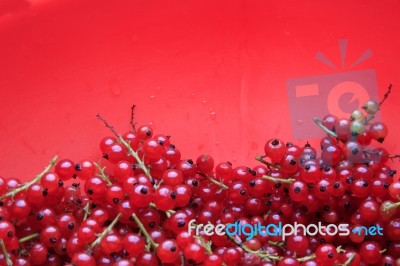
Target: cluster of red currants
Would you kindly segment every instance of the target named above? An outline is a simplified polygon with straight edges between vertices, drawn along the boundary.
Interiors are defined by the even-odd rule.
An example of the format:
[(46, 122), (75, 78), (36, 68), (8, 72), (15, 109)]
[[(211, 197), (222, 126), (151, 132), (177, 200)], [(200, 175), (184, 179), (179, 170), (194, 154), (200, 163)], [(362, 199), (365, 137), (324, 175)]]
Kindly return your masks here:
[[(297, 266), (332, 266), (337, 265), (350, 266), (369, 265), (396, 266), (400, 265), (400, 194), (400, 182), (394, 179), (395, 171), (385, 164), (389, 160), (400, 156), (390, 156), (384, 148), (368, 148), (372, 141), (382, 142), (389, 131), (382, 122), (370, 123), (382, 104), (371, 100), (363, 106), (363, 110), (355, 110), (349, 119), (339, 119), (332, 115), (315, 121), (328, 135), (321, 139), (321, 151), (307, 144), (303, 147), (277, 139), (268, 140), (265, 145), (265, 155), (256, 157), (260, 164), (252, 168), (243, 165), (234, 166), (229, 162), (222, 162), (215, 165), (212, 157), (206, 154), (200, 155), (196, 161), (181, 158), (180, 152), (171, 142), (169, 136), (153, 133), (152, 127), (145, 125), (136, 129), (134, 122), (131, 130), (122, 136), (98, 114), (98, 116), (114, 135), (103, 138), (100, 143), (103, 165), (85, 159), (76, 163), (68, 159), (58, 160), (56, 156), (46, 168), (31, 181), (24, 183), (15, 178), (0, 178), (0, 265), (11, 266), (34, 265), (117, 266), (196, 265), (213, 266), (224, 265)], [(267, 234), (265, 225), (294, 224), (310, 225), (347, 225), (348, 234), (333, 232), (335, 226), (328, 226), (311, 234), (300, 227), (283, 240), (281, 231)], [(243, 234), (207, 234), (204, 229), (190, 231), (192, 221), (196, 224), (235, 224), (245, 228)], [(251, 232), (249, 225), (264, 225), (263, 234)]]

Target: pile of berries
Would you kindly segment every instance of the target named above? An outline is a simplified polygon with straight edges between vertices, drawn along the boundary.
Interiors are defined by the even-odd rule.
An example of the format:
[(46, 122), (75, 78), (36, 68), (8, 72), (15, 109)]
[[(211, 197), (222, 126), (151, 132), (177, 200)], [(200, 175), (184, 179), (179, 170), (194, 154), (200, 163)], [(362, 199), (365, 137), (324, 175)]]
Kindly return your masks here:
[[(47, 167), (30, 182), (23, 183), (16, 178), (0, 178), (0, 265), (31, 265), (120, 266), (193, 265), (216, 266), (221, 265), (303, 266), (364, 265), (400, 266), (400, 182), (393, 177), (397, 173), (387, 165), (388, 159), (397, 159), (400, 155), (390, 155), (385, 149), (369, 147), (384, 141), (388, 133), (386, 124), (372, 121), (383, 102), (370, 100), (359, 110), (354, 111), (350, 118), (337, 119), (333, 114), (314, 122), (328, 134), (321, 141), (319, 150), (307, 143), (302, 147), (274, 138), (265, 143), (265, 154), (256, 158), (260, 164), (252, 168), (242, 165), (235, 166), (228, 162), (215, 163), (209, 154), (201, 154), (195, 161), (182, 158), (179, 149), (172, 144), (169, 135), (155, 134), (149, 125), (137, 127), (132, 121), (132, 130), (121, 136), (102, 116), (97, 116), (113, 134), (100, 140), (101, 157), (98, 163), (88, 160), (76, 161), (54, 158)], [(283, 238), (280, 230), (266, 235), (266, 225), (296, 224), (304, 225), (348, 225), (348, 234), (338, 234), (333, 226), (327, 226), (311, 234), (301, 228)], [(246, 229), (242, 234), (208, 234), (202, 225), (234, 224)], [(249, 238), (250, 228), (255, 225), (264, 225), (264, 231), (256, 233)]]

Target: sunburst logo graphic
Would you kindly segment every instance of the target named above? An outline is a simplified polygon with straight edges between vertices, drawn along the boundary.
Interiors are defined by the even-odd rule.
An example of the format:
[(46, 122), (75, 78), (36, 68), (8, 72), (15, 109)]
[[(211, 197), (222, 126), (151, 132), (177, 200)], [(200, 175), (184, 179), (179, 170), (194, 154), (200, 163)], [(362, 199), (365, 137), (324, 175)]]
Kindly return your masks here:
[[(354, 62), (350, 66), (348, 71), (344, 71), (347, 51), (347, 40), (343, 39), (339, 41), (339, 45), (341, 60), (341, 69), (333, 64), (331, 60), (321, 52), (316, 52), (316, 59), (328, 66), (336, 70), (340, 69), (338, 73), (323, 75), (289, 79), (287, 82), (287, 89), (291, 119), (292, 132), (295, 139), (302, 140), (321, 137), (321, 131), (317, 128), (311, 119), (316, 116), (321, 118), (328, 114), (334, 114), (339, 117), (350, 117), (350, 113), (354, 110), (361, 107), (368, 99), (378, 99), (378, 93), (375, 70), (371, 69), (352, 71), (350, 70), (363, 62), (372, 56), (372, 51), (368, 49)], [(378, 121), (381, 118), (377, 117)]]

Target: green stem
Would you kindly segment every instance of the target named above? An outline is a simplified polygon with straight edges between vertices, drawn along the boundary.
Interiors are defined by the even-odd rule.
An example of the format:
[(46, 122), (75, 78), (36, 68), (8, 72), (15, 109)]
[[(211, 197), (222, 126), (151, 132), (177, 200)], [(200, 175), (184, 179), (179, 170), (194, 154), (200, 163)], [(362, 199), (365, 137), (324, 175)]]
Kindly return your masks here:
[(154, 242), (154, 241), (151, 237), (142, 223), (135, 213), (134, 214), (133, 212), (132, 217), (138, 226), (140, 231), (144, 234), (145, 237), (147, 242), (155, 249), (158, 247), (158, 244)]
[(129, 154), (133, 156), (137, 162), (137, 164), (141, 170), (145, 173), (145, 175), (151, 179), (152, 179), (152, 177), (150, 173), (150, 171), (146, 166), (143, 161), (139, 156), (137, 152), (132, 149), (128, 142), (126, 142), (119, 134), (119, 140), (127, 149)]
[(355, 254), (354, 253), (350, 255), (350, 256), (342, 266), (349, 266), (353, 261), (355, 257)]
[(302, 262), (316, 258), (316, 255), (314, 254), (313, 254), (303, 257), (296, 259), (300, 262)]
[(196, 240), (197, 239), (200, 241), (201, 245), (202, 246), (203, 246), (206, 251), (207, 254), (209, 255), (213, 253), (211, 247), (211, 243), (205, 241), (203, 237), (201, 236), (196, 236)]
[(0, 243), (1, 249), (6, 261), (7, 266), (12, 266), (13, 264), (6, 249), (3, 239), (0, 239)]
[(54, 158), (52, 159), (47, 167), (32, 180), (23, 184), (22, 186), (10, 191), (7, 193), (3, 194), (0, 198), (0, 200), (1, 200), (8, 197), (13, 197), (20, 192), (27, 190), (30, 186), (40, 181), (45, 174), (50, 171), (53, 166), (55, 165), (58, 158), (58, 156), (54, 156)]
[(84, 215), (83, 221), (85, 221), (87, 219), (91, 212), (90, 209), (90, 204), (89, 202), (85, 205), (84, 210), (85, 214)]
[(322, 121), (317, 118), (313, 118), (313, 121), (322, 129), (329, 135), (335, 138), (338, 138), (338, 135), (334, 132), (330, 130), (326, 127), (323, 125)]
[(246, 245), (235, 240), (232, 236), (228, 235), (227, 235), (234, 243), (248, 253), (254, 254), (258, 256), (260, 258), (264, 260), (271, 261), (271, 260), (278, 261), (282, 259), (282, 257), (280, 256), (272, 255), (266, 252), (260, 251), (262, 250), (255, 251), (251, 249), (249, 249)]
[(263, 159), (267, 156), (256, 156), (255, 159), (256, 160), (266, 165), (267, 165), (268, 168), (274, 167), (272, 168), (280, 169), (280, 166), (276, 164), (274, 164)]
[(89, 247), (89, 250), (92, 250), (95, 246), (99, 244), (104, 237), (108, 234), (111, 233), (112, 228), (116, 225), (119, 219), (119, 218), (123, 215), (119, 213), (114, 219), (108, 227), (98, 236), (96, 240), (91, 243)]
[(206, 178), (207, 179), (212, 183), (218, 186), (222, 189), (225, 190), (229, 189), (229, 187), (223, 183), (218, 181), (212, 177), (211, 177), (199, 172), (196, 173), (201, 176)]
[(103, 118), (100, 114), (96, 114), (98, 115), (96, 117), (104, 123), (106, 127), (110, 129), (114, 135), (118, 138), (119, 142), (124, 145), (130, 155), (134, 157), (140, 169), (150, 178), (152, 178), (149, 170), (146, 166), (143, 161), (139, 156), (138, 153), (133, 150), (128, 142), (124, 140), (120, 134)]
[(40, 235), (39, 233), (36, 233), (29, 235), (19, 239), (19, 243), (23, 243), (39, 237)]
[[(172, 210), (169, 210), (165, 211), (166, 214), (168, 218), (177, 211), (170, 209)], [(149, 204), (149, 207), (153, 208), (158, 210), (156, 205), (152, 202), (152, 203)]]
[(276, 178), (271, 176), (265, 175), (263, 175), (262, 178), (267, 180), (272, 181), (276, 183), (289, 184), (293, 183), (295, 180), (296, 179), (290, 178), (286, 179), (280, 178)]
[(99, 172), (99, 175), (98, 176), (100, 177), (106, 182), (107, 186), (112, 186), (113, 184), (109, 179), (109, 178), (105, 173), (105, 167), (100, 167), (102, 166), (98, 163), (94, 163), (94, 164), (97, 168)]

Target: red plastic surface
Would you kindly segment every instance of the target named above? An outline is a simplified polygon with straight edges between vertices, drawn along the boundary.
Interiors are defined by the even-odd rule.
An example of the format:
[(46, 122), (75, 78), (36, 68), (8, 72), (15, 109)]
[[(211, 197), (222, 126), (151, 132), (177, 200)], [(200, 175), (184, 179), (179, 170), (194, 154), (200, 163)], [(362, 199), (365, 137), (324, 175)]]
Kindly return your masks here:
[(152, 122), (156, 131), (172, 135), (172, 140), (182, 152), (184, 157), (193, 157), (205, 151), (219, 160), (232, 160), (235, 164), (242, 163), (255, 164), (253, 157), (263, 151), (263, 144), (268, 138), (277, 137), (290, 141), (292, 135), (285, 84), (289, 78), (341, 72), (315, 61), (315, 53), (322, 50), (336, 65), (340, 65), (338, 38), (348, 38), (347, 62), (353, 62), (369, 47), (373, 52), (373, 56), (355, 69), (375, 69), (381, 98), (390, 82), (394, 84), (394, 91), (382, 111), (383, 120), (388, 124), (390, 132), (385, 145), (392, 151), (400, 150), (398, 133), (399, 103), (400, 38), (398, 32), (398, 17), (400, 2), (396, 1), (268, 1), (204, 0), (200, 1), (66, 0), (50, 1), (0, 0), (0, 175), (28, 179), (43, 168), (54, 154), (70, 158), (76, 161), (90, 156), (97, 161), (99, 139), (110, 133), (94, 116), (101, 112), (121, 133), (129, 129), (130, 105), (137, 104), (136, 120), (139, 124)]

